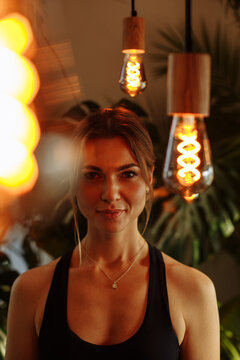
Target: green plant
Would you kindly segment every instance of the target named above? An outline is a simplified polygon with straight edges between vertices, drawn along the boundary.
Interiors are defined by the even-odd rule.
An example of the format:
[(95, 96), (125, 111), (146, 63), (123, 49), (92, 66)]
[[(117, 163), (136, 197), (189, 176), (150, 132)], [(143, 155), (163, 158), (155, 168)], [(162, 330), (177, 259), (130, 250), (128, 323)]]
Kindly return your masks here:
[(240, 360), (240, 342), (231, 331), (221, 326), (220, 332), (221, 346), (221, 360)]
[(221, 350), (222, 348), (221, 360), (240, 360), (240, 324), (239, 320), (240, 316), (240, 297), (236, 297), (238, 298), (233, 299), (222, 305), (219, 305), (219, 310), (221, 325)]
[(8, 257), (2, 252), (0, 252), (0, 359), (4, 359), (6, 342), (6, 328), (7, 314), (11, 287), (14, 281), (17, 277), (19, 275), (16, 271), (12, 270), (10, 261)]
[(240, 6), (240, 1), (238, 0), (220, 0), (221, 3), (225, 3), (227, 7), (231, 8), (235, 17), (235, 19), (238, 21), (236, 22), (240, 22), (239, 10)]

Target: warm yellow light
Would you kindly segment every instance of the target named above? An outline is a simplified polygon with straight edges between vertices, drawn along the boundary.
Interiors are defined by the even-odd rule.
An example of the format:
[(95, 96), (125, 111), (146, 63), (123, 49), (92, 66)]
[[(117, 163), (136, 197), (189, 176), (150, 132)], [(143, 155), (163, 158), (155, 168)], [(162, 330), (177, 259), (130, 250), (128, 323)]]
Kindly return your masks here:
[(190, 125), (186, 125), (182, 127), (182, 131), (178, 133), (178, 137), (181, 141), (177, 147), (178, 152), (183, 154), (177, 157), (177, 162), (181, 168), (177, 172), (177, 177), (180, 183), (185, 186), (191, 186), (200, 179), (201, 175), (200, 171), (196, 168), (200, 165), (200, 158), (198, 157), (198, 153), (202, 147), (197, 140), (197, 130)]
[(6, 48), (0, 47), (0, 93), (4, 93), (16, 98), (20, 101), (26, 104), (30, 103), (35, 96), (39, 88), (39, 78), (35, 66), (27, 59)]
[[(12, 187), (14, 182), (15, 185), (16, 180), (12, 179), (14, 175), (16, 176), (20, 169), (22, 164), (27, 156), (27, 148), (22, 144), (16, 141), (14, 142), (9, 142), (9, 139), (5, 140), (5, 142), (3, 138), (1, 140), (0, 148), (2, 156), (1, 157), (0, 172), (0, 176), (2, 184), (7, 184)], [(6, 179), (6, 183), (5, 182)]]
[(130, 91), (130, 97), (132, 91), (137, 91), (140, 86), (141, 81), (140, 64), (137, 60), (136, 56), (131, 56), (127, 64), (127, 68), (126, 70), (127, 74), (126, 78), (127, 82), (127, 87)]
[(194, 194), (190, 196), (183, 196), (186, 201), (190, 203), (191, 202), (197, 198), (198, 196), (198, 194)]
[(39, 142), (40, 134), (40, 130), (35, 113), (29, 107), (30, 103), (32, 102), (39, 88), (39, 77), (36, 69), (32, 62), (22, 55), (26, 52), (32, 41), (32, 33), (30, 25), (27, 19), (19, 14), (13, 14), (0, 21), (0, 190), (7, 200), (11, 199), (11, 196), (16, 196), (30, 190), (36, 181), (38, 174), (38, 167), (33, 152)]
[(173, 116), (172, 124), (165, 159), (163, 173), (163, 179), (169, 189), (169, 190), (181, 195), (186, 201), (191, 201), (197, 197), (204, 190), (211, 185), (213, 178), (213, 166), (212, 166), (210, 149), (203, 117), (198, 117), (193, 114), (189, 114), (177, 114)]
[(120, 88), (130, 96), (133, 97), (142, 92), (146, 87), (147, 83), (146, 81), (144, 67), (142, 59), (142, 54), (136, 53), (126, 53), (124, 57), (124, 62), (121, 73), (120, 80), (119, 79)]
[(33, 37), (30, 25), (27, 19), (21, 15), (16, 13), (8, 15), (8, 17), (0, 21), (0, 46), (6, 47), (19, 54), (25, 52), (28, 48), (32, 41)]
[(0, 140), (2, 136), (10, 142), (19, 141), (27, 147), (29, 151), (33, 151), (36, 147), (39, 141), (40, 135), (40, 131), (36, 116), (32, 110), (24, 104), (21, 103), (15, 99), (8, 96), (2, 95), (0, 93)]
[(2, 187), (7, 187), (7, 191), (15, 195), (17, 195), (28, 190), (32, 187), (35, 182), (38, 175), (38, 168), (36, 160), (33, 154), (29, 152), (27, 148), (23, 144), (16, 142), (12, 143), (6, 142), (1, 141), (0, 148), (1, 159), (0, 174), (0, 182)]

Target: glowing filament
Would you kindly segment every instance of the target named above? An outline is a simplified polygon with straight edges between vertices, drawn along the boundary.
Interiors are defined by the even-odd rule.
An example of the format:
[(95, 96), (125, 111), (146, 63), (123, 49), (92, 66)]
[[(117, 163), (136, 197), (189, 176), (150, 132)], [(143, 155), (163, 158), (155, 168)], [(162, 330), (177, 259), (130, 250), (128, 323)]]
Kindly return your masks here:
[(201, 150), (201, 146), (197, 140), (197, 130), (190, 131), (189, 126), (188, 128), (183, 129), (187, 131), (184, 134), (179, 132), (178, 137), (181, 141), (182, 140), (178, 146), (177, 145), (177, 150), (182, 154), (177, 158), (177, 162), (181, 168), (178, 170), (177, 175), (179, 182), (186, 186), (190, 186), (194, 183), (200, 179), (201, 175), (200, 171), (197, 168), (201, 162), (198, 156), (198, 152)]
[(132, 91), (138, 89), (140, 86), (141, 77), (140, 72), (140, 64), (136, 59), (136, 57), (131, 57), (127, 64), (127, 70), (126, 68), (127, 77), (126, 75), (127, 84), (127, 88)]

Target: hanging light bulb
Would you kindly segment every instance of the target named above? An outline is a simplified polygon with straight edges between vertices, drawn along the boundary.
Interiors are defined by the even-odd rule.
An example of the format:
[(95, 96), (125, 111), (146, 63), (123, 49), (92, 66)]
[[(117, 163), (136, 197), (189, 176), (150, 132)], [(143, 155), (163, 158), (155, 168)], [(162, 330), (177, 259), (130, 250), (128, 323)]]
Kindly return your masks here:
[(168, 114), (173, 117), (164, 166), (163, 175), (163, 179), (170, 190), (183, 196), (187, 201), (191, 201), (195, 198), (213, 182), (213, 168), (211, 158), (211, 152), (204, 121), (204, 117), (209, 116), (210, 70), (210, 56), (206, 54), (182, 53), (180, 54), (170, 54), (168, 60), (167, 94), (168, 104), (167, 102)]
[(120, 79), (119, 84), (120, 82), (120, 88), (125, 92), (132, 97), (133, 97), (140, 93), (146, 88), (146, 83), (147, 85), (145, 74), (143, 62), (142, 58), (142, 54), (134, 53), (127, 53), (124, 57), (124, 61)]
[(119, 82), (121, 89), (130, 96), (133, 97), (141, 93), (145, 89), (147, 84), (144, 67), (143, 60), (143, 54), (145, 53), (144, 24), (144, 19), (137, 16), (137, 13), (134, 8), (134, 1), (132, 1), (132, 16), (124, 19), (123, 34), (123, 48), (122, 52), (124, 55), (123, 65)]
[(182, 115), (174, 115), (173, 118), (171, 131), (167, 151), (164, 168), (163, 177), (168, 186), (174, 192), (181, 194), (186, 200), (190, 201), (196, 198), (200, 192), (207, 188), (212, 183), (213, 177), (213, 167), (211, 161), (211, 153), (206, 131), (204, 120), (202, 117), (197, 117), (192, 114), (184, 114)]
[(211, 152), (204, 122), (204, 118), (209, 116), (210, 98), (210, 85), (211, 59), (209, 54), (201, 54), (193, 53), (192, 37), (191, 32), (191, 0), (185, 0), (185, 52), (177, 54), (169, 54), (168, 59), (167, 88), (167, 111), (168, 115), (173, 117), (164, 166), (163, 173), (163, 179), (170, 190), (181, 195), (187, 201), (192, 201), (204, 190), (211, 185), (214, 175), (211, 159)]

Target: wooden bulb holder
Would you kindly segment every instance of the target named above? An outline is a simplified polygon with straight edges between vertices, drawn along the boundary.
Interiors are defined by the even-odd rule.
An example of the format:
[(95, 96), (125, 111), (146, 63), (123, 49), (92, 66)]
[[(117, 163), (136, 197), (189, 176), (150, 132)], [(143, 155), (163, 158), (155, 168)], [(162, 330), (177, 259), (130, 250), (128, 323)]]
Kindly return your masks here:
[(168, 59), (167, 90), (167, 111), (168, 115), (185, 114), (193, 114), (206, 117), (209, 116), (210, 100), (210, 88), (211, 66), (211, 58), (209, 54), (185, 53), (176, 53), (172, 54), (169, 54)]
[(145, 28), (144, 19), (141, 17), (135, 16), (131, 16), (133, 17), (128, 17), (123, 20), (123, 48), (122, 52), (125, 53), (130, 53), (141, 54), (145, 53)]

